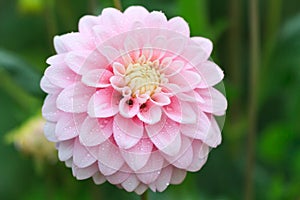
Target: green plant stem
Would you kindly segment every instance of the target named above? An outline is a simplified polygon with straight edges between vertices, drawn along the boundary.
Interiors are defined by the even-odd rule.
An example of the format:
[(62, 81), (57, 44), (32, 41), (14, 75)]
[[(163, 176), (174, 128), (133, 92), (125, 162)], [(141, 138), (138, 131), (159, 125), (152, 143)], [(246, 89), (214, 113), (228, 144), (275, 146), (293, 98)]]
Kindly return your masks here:
[(114, 7), (119, 10), (122, 11), (122, 5), (120, 0), (113, 0), (114, 4)]
[(145, 191), (141, 196), (141, 200), (148, 200), (148, 191)]
[(260, 63), (259, 33), (258, 0), (249, 0), (249, 8), (250, 42), (250, 68), (249, 91), (249, 101), (248, 114), (249, 130), (247, 140), (247, 148), (246, 163), (245, 186), (245, 199), (250, 200), (254, 199), (255, 193), (253, 185), (253, 180), (255, 164), (255, 147), (256, 143), (257, 121), (257, 107), (259, 79), (259, 75), (258, 71)]

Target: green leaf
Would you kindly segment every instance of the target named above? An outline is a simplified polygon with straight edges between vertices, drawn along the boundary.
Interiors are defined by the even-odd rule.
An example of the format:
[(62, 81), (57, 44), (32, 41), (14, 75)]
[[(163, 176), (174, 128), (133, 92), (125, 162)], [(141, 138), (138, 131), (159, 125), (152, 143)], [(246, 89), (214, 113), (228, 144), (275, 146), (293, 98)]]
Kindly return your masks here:
[(18, 56), (12, 53), (2, 49), (0, 49), (0, 68), (1, 72), (2, 70), (6, 71), (17, 85), (27, 92), (33, 95), (37, 95), (41, 96), (42, 94), (39, 84), (40, 80), (40, 74), (33, 70), (33, 68), (22, 59)]

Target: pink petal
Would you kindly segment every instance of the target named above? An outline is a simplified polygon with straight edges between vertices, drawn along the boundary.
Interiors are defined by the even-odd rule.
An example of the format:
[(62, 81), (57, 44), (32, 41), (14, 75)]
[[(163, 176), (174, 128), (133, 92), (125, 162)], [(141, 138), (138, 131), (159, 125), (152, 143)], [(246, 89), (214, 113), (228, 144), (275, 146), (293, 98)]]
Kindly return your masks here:
[(128, 192), (131, 192), (135, 190), (136, 189), (140, 182), (136, 176), (136, 175), (133, 174), (131, 175), (122, 183), (121, 184), (124, 189)]
[(201, 78), (200, 75), (195, 72), (191, 71), (184, 70), (186, 71), (181, 71), (180, 73), (176, 74), (173, 76), (168, 78), (170, 83), (176, 84), (176, 85), (180, 87), (181, 91), (184, 92), (192, 90), (201, 82)]
[(174, 56), (172, 57), (176, 57), (176, 56), (181, 54), (184, 50), (186, 47), (188, 40), (186, 39), (189, 39), (181, 35), (177, 35), (179, 36), (173, 37), (168, 39), (167, 43), (167, 47), (166, 47), (168, 52), (169, 52)]
[(190, 165), (193, 159), (193, 151), (191, 145), (191, 140), (186, 137), (182, 136), (181, 139), (181, 146), (179, 151), (176, 155), (170, 156), (172, 155), (162, 154), (167, 161), (171, 164), (178, 168), (185, 169)]
[(138, 179), (142, 182), (146, 184), (149, 184), (153, 182), (159, 177), (161, 169), (163, 166), (164, 160), (163, 158), (157, 150), (156, 152), (152, 152), (152, 153), (146, 165), (141, 169), (136, 172)]
[(140, 48), (137, 42), (133, 37), (129, 36), (127, 36), (124, 42), (125, 52), (125, 53), (130, 55), (131, 58), (136, 62), (140, 55)]
[(222, 138), (221, 135), (221, 131), (219, 126), (217, 122), (213, 116), (209, 115), (208, 117), (210, 118), (211, 122), (211, 126), (209, 127), (209, 131), (207, 135), (206, 140), (203, 140), (203, 142), (212, 147), (214, 147), (218, 146), (221, 142)]
[(201, 110), (208, 113), (212, 113), (215, 115), (219, 116), (224, 115), (227, 108), (227, 101), (223, 94), (214, 88), (210, 87), (212, 88), (202, 89), (196, 89), (196, 91), (205, 101), (205, 103), (199, 103), (199, 106)]
[(159, 106), (163, 106), (167, 105), (171, 103), (170, 99), (167, 95), (160, 93), (156, 93), (151, 96), (151, 101), (155, 104)]
[(112, 118), (110, 118), (100, 119), (87, 117), (84, 121), (81, 127), (79, 136), (80, 142), (86, 146), (93, 146), (98, 145), (105, 141), (111, 136), (112, 132)]
[(59, 142), (58, 153), (58, 157), (60, 161), (65, 161), (71, 158), (73, 154), (74, 140), (72, 140), (74, 139), (70, 140)]
[(151, 135), (156, 135), (160, 133), (164, 127), (167, 119), (168, 118), (164, 115), (162, 115), (161, 118), (161, 120), (154, 124), (146, 124), (145, 127), (146, 132)]
[(184, 67), (184, 64), (186, 64), (182, 61), (180, 60), (176, 60), (171, 63), (170, 64), (164, 71), (164, 73), (165, 77), (169, 77), (179, 73)]
[(76, 139), (74, 145), (73, 156), (73, 160), (75, 165), (81, 168), (84, 168), (89, 166), (93, 164), (96, 160), (95, 156), (90, 153), (86, 147), (81, 144), (80, 145), (79, 139)]
[(86, 86), (79, 82), (69, 86), (62, 91), (59, 95), (56, 102), (58, 108), (66, 112), (79, 113), (86, 112), (87, 110), (89, 100), (93, 93), (94, 93), (95, 89)]
[(189, 171), (195, 172), (200, 170), (205, 163), (208, 157), (209, 149), (209, 147), (205, 144), (198, 140), (194, 140), (192, 144), (193, 150), (193, 160), (191, 164), (188, 168)]
[(93, 178), (94, 183), (98, 185), (104, 183), (106, 180), (104, 176), (100, 173), (95, 173), (92, 178)]
[(47, 139), (52, 142), (58, 142), (58, 139), (56, 138), (55, 131), (56, 123), (49, 122), (47, 121), (44, 126), (44, 134)]
[(210, 55), (210, 54), (200, 46), (194, 43), (193, 43), (186, 48), (185, 49), (180, 56), (182, 59), (187, 60), (190, 65), (193, 66), (197, 66), (197, 65), (206, 61), (207, 61)]
[(86, 42), (85, 38), (79, 33), (70, 33), (60, 36), (55, 36), (54, 39), (54, 46), (57, 53), (64, 53), (69, 51), (87, 49), (91, 49), (94, 47), (90, 45), (90, 44)]
[[(111, 175), (107, 176), (106, 177), (106, 178), (110, 183), (115, 185), (120, 184), (126, 180), (130, 175), (130, 173), (126, 171), (130, 168), (126, 165), (123, 165), (123, 167), (115, 173)], [(126, 168), (128, 168), (128, 169), (125, 169), (124, 170), (124, 166), (126, 166)]]
[(185, 178), (186, 174), (186, 170), (175, 168), (177, 167), (174, 167), (172, 172), (172, 176), (170, 182), (172, 184), (178, 184), (182, 183), (182, 182)]
[[(101, 171), (105, 166), (106, 168), (110, 168), (110, 171), (115, 172), (119, 170), (125, 162), (120, 152), (118, 147), (115, 145), (113, 140), (106, 140), (106, 141), (99, 145), (98, 154), (97, 156), (98, 160), (99, 170), (103, 173), (103, 171)], [(99, 166), (103, 165), (104, 167), (101, 167)], [(109, 175), (113, 174), (114, 173), (110, 173)]]
[(106, 165), (101, 162), (98, 162), (98, 167), (101, 173), (105, 176), (109, 176), (116, 173), (118, 170), (119, 169), (111, 168), (111, 167)]
[(92, 70), (99, 69), (103, 69), (107, 68), (109, 63), (108, 62), (106, 58), (106, 57), (96, 50), (90, 51), (84, 50), (80, 50), (82, 51), (73, 51), (67, 54), (65, 61), (66, 63), (70, 69), (78, 74), (82, 75)]
[(50, 57), (46, 60), (46, 63), (50, 65), (60, 65), (65, 63), (64, 60), (67, 54), (68, 53), (63, 53), (61, 54), (57, 54)]
[(170, 183), (173, 170), (173, 167), (169, 165), (169, 166), (166, 167), (162, 169), (162, 170), (159, 177), (158, 178), (155, 182), (154, 184), (155, 184), (157, 191), (161, 192), (165, 190), (169, 185)]
[(78, 77), (77, 76), (77, 75), (66, 66), (63, 64), (61, 65), (57, 65), (48, 67), (45, 72), (45, 75), (51, 83), (59, 87), (64, 88), (65, 88), (74, 83)]
[(168, 22), (168, 28), (173, 31), (175, 31), (182, 34), (187, 37), (191, 36), (190, 35), (190, 32), (189, 27), (187, 23), (183, 18), (179, 17), (173, 17), (175, 18), (171, 18)]
[(100, 88), (98, 87), (102, 88), (110, 86), (110, 82), (109, 80), (112, 75), (113, 75), (110, 71), (103, 69), (94, 69), (96, 70), (92, 70), (86, 73), (82, 76), (82, 82), (88, 86), (95, 87)]
[(197, 69), (201, 75), (202, 79), (202, 80), (199, 86), (197, 87), (201, 88), (205, 88), (213, 86), (220, 82), (223, 79), (224, 75), (223, 71), (214, 63), (210, 61), (207, 61), (197, 66)]
[(121, 32), (123, 29), (124, 28), (122, 23), (119, 22), (123, 22), (125, 25), (127, 19), (123, 17), (125, 16), (117, 9), (113, 8), (106, 8), (102, 10), (101, 17), (102, 23), (113, 30), (114, 30), (117, 32)]
[(83, 180), (89, 178), (95, 174), (98, 170), (97, 164), (95, 162), (94, 164), (85, 168), (81, 168), (76, 166), (77, 165), (73, 165), (72, 167), (73, 177), (74, 175), (77, 179), (78, 180)]
[(161, 12), (156, 11), (152, 11), (151, 13), (147, 15), (147, 16), (144, 20), (144, 22), (146, 26), (152, 28), (156, 28), (165, 27), (167, 23), (167, 19), (165, 15)]
[(210, 120), (207, 116), (206, 114), (199, 110), (198, 112), (197, 119), (196, 123), (192, 124), (182, 124), (180, 127), (182, 134), (183, 134), (191, 138), (192, 139), (199, 139), (206, 142), (211, 124)]
[[(120, 115), (121, 115), (126, 118), (131, 118), (133, 117), (139, 112), (140, 106), (137, 100), (138, 99), (132, 98), (128, 98), (124, 97), (120, 102), (119, 105), (119, 109)], [(132, 103), (129, 103), (130, 102)]]
[(125, 66), (123, 64), (116, 62), (114, 62), (113, 65), (113, 71), (114, 75), (120, 76), (124, 76), (126, 71)]
[(121, 53), (118, 50), (111, 46), (106, 46), (102, 45), (98, 47), (98, 51), (105, 56), (109, 63), (113, 63), (115, 61), (119, 58), (121, 57)]
[(181, 144), (181, 140), (179, 126), (177, 123), (169, 119), (167, 119), (163, 127), (160, 132), (157, 133), (153, 132), (147, 132), (149, 137), (156, 147), (161, 151), (169, 155), (173, 156), (177, 154), (179, 152)]
[(97, 91), (91, 98), (88, 104), (88, 113), (90, 117), (94, 117), (105, 118), (113, 116), (118, 113), (119, 110), (118, 105), (120, 98), (120, 94), (119, 94), (115, 91), (114, 91), (112, 87), (107, 87), (109, 88), (104, 88)]
[(128, 20), (133, 22), (138, 21), (143, 21), (145, 17), (149, 15), (149, 13), (144, 7), (140, 6), (132, 6), (128, 7), (124, 12), (125, 17), (126, 16)]
[(196, 121), (196, 114), (194, 108), (191, 106), (194, 105), (188, 102), (180, 101), (179, 101), (177, 97), (171, 97), (171, 104), (168, 105), (163, 107), (163, 110), (166, 115), (171, 119), (177, 122), (182, 123), (195, 123)]
[(61, 88), (58, 87), (49, 81), (49, 79), (45, 76), (43, 76), (40, 83), (40, 86), (43, 91), (49, 94), (52, 94), (57, 93), (61, 91)]
[(137, 115), (140, 120), (148, 124), (154, 124), (160, 121), (161, 119), (162, 112), (161, 107), (153, 105), (149, 104), (151, 103), (145, 103), (146, 107), (142, 109), (140, 109), (140, 111)]
[(68, 140), (73, 138), (77, 136), (79, 133), (80, 128), (83, 122), (86, 117), (86, 114), (70, 114), (64, 113), (66, 114), (62, 115), (60, 119), (58, 120), (55, 131), (56, 133), (56, 137), (60, 140)]
[(61, 111), (57, 109), (56, 104), (57, 95), (52, 94), (48, 94), (50, 95), (47, 95), (44, 101), (44, 103), (42, 109), (42, 114), (44, 118), (48, 121), (55, 122), (57, 122), (62, 112)]
[(213, 44), (212, 43), (209, 39), (202, 37), (192, 37), (191, 39), (195, 45), (199, 46), (205, 51), (208, 56), (211, 54), (213, 48)]
[(131, 119), (122, 117), (121, 115), (116, 115), (114, 119), (113, 126), (113, 132), (114, 138), (118, 146), (125, 149), (128, 149), (132, 147), (137, 144), (143, 135), (144, 128), (142, 122), (136, 118)]
[(96, 25), (100, 24), (101, 21), (99, 17), (88, 15), (84, 16), (79, 20), (79, 27), (78, 25), (79, 32), (83, 34), (89, 36), (87, 37), (91, 37), (93, 36), (92, 31), (92, 27), (94, 27)]
[(142, 138), (136, 145), (131, 148), (126, 150), (122, 150), (121, 153), (126, 162), (130, 168), (134, 171), (136, 171), (140, 169), (145, 166), (151, 154), (151, 153), (153, 146), (152, 142), (148, 139), (146, 138)]
[(134, 190), (138, 195), (142, 195), (148, 188), (145, 184), (140, 183), (138, 187)]

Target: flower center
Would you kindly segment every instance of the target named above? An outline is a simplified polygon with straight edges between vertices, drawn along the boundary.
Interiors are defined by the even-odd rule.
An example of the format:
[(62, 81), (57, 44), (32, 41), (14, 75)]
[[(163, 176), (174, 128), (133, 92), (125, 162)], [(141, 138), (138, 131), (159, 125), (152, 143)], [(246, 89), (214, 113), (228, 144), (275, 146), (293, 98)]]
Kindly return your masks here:
[(139, 94), (149, 93), (149, 95), (152, 95), (155, 91), (159, 85), (161, 80), (159, 70), (158, 72), (154, 66), (153, 68), (153, 63), (148, 61), (149, 62), (141, 63), (129, 64), (127, 67), (125, 74), (125, 82), (132, 92), (133, 97), (134, 96), (138, 93)]

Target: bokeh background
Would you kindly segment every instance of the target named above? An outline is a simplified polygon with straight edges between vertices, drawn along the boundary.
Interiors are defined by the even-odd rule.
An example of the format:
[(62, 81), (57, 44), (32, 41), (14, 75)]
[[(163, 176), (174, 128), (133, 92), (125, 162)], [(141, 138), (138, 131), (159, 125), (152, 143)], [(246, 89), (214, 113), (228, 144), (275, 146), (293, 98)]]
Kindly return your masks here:
[[(211, 151), (208, 161), (201, 171), (188, 174), (184, 182), (178, 186), (171, 186), (162, 193), (149, 193), (150, 199), (227, 200), (235, 199), (290, 200), (300, 199), (300, 42), (300, 0), (258, 0), (257, 9), (251, 9), (251, 0), (122, 0), (123, 8), (136, 4), (143, 5), (150, 10), (162, 10), (169, 18), (180, 14), (189, 22), (192, 36), (200, 35), (210, 38), (214, 44), (213, 60), (221, 66), (225, 73), (225, 84), (229, 105), (223, 133), (223, 142), (218, 148)], [(71, 170), (65, 167), (57, 158), (51, 147), (38, 135), (41, 131), (40, 110), (45, 94), (39, 89), (39, 81), (46, 67), (45, 59), (54, 53), (52, 40), (55, 35), (76, 31), (79, 18), (87, 14), (100, 14), (102, 9), (114, 5), (112, 0), (0, 0), (0, 171), (0, 200), (15, 199), (33, 200), (38, 199), (140, 199), (136, 194), (126, 192), (106, 183), (97, 187), (92, 180), (77, 181), (72, 175)]]

